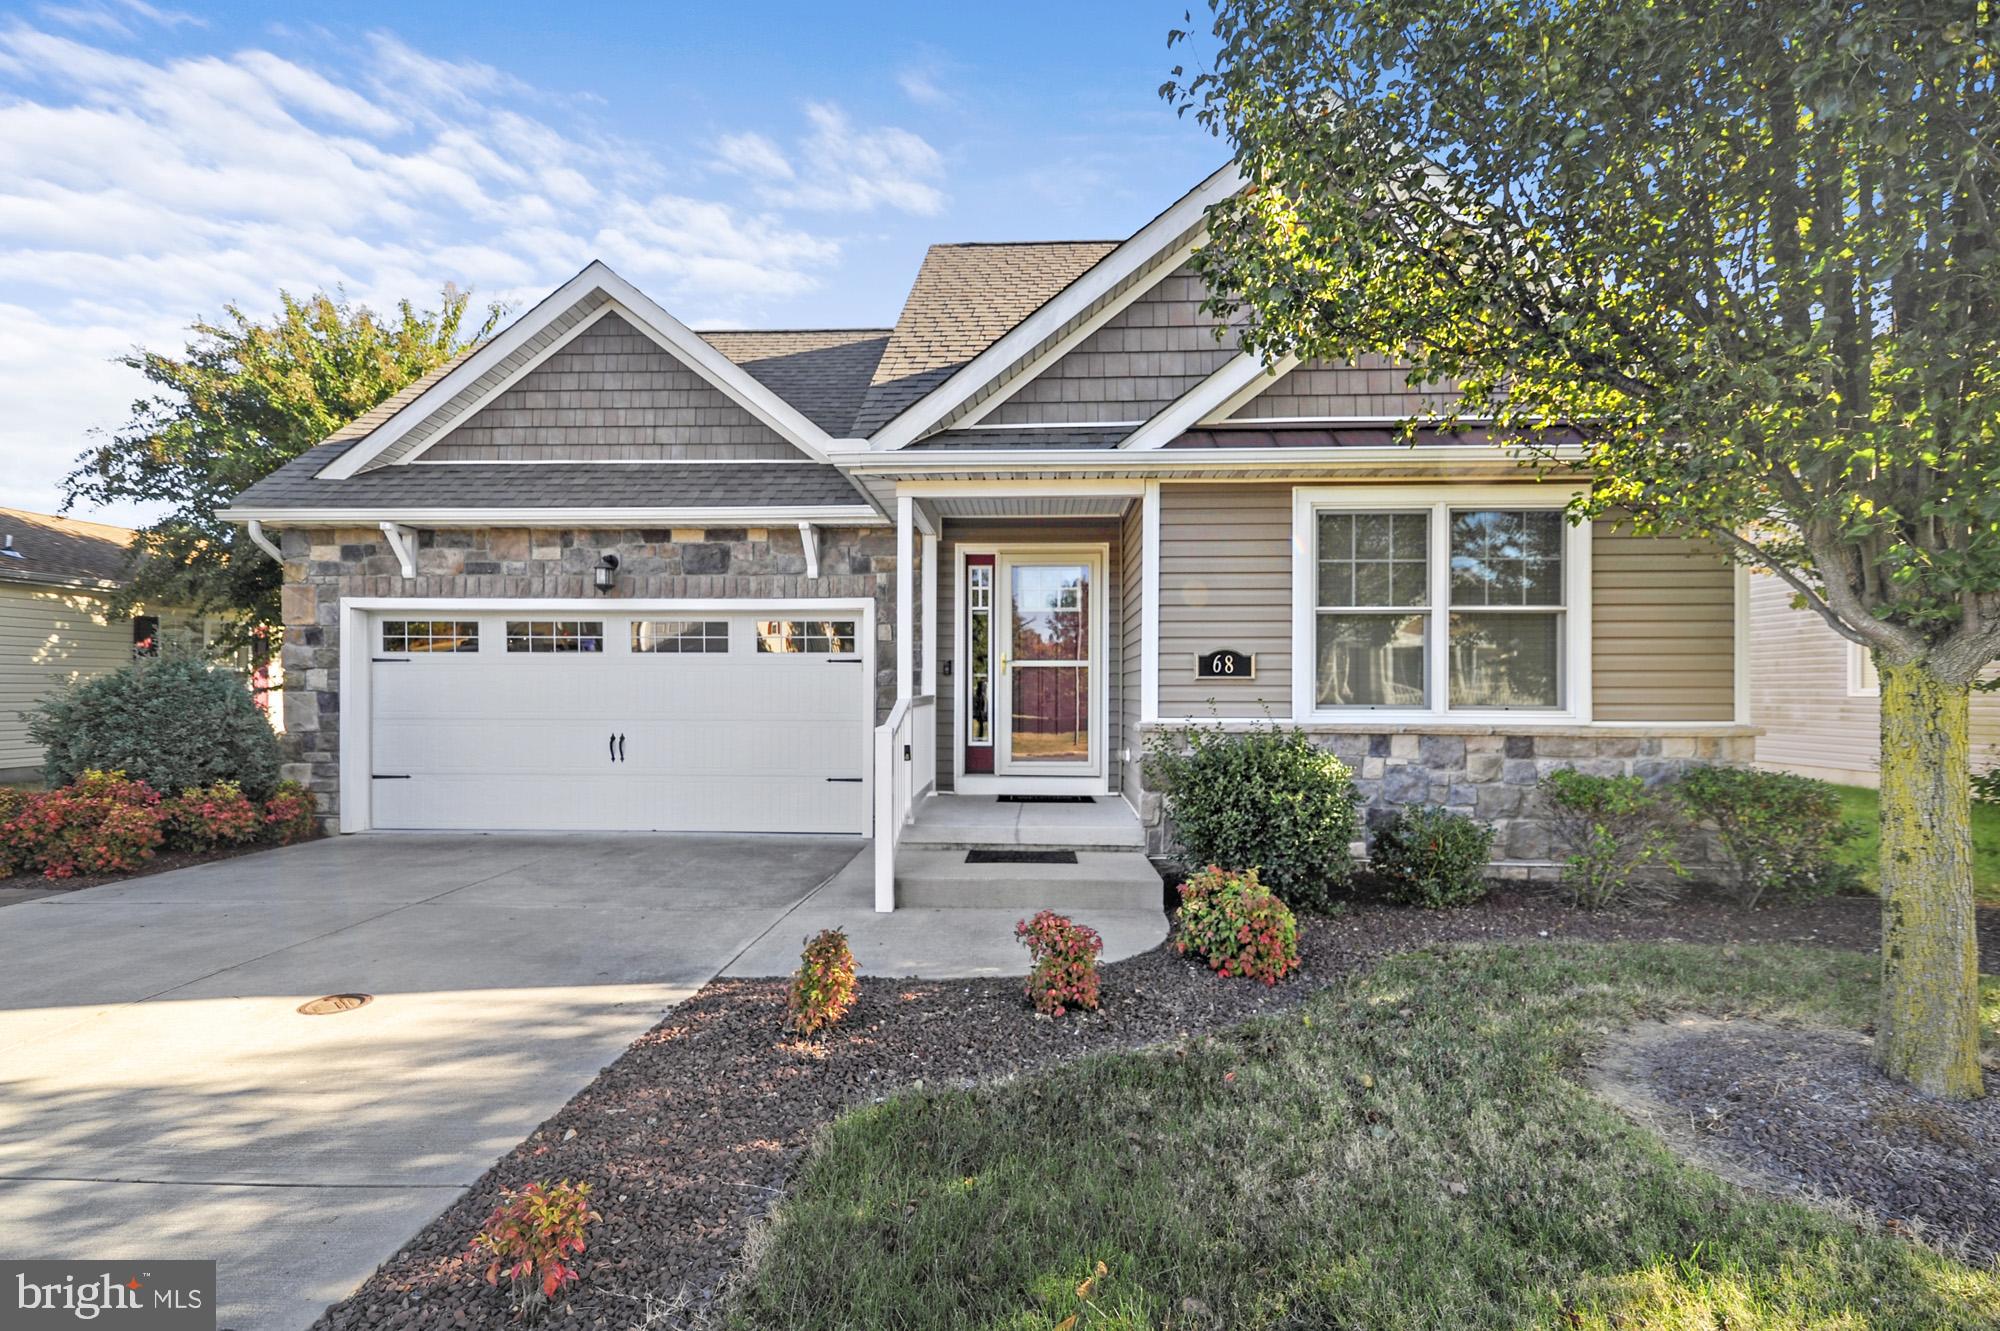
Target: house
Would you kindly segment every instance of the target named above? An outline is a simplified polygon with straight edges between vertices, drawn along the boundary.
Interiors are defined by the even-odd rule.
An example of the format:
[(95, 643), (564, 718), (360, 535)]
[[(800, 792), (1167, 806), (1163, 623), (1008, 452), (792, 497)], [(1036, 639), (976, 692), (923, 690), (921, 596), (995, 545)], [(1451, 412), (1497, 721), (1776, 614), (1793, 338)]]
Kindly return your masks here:
[(199, 632), (184, 614), (139, 607), (140, 613), (113, 618), (108, 612), (111, 596), (126, 584), (128, 549), (136, 534), (129, 528), (15, 509), (0, 509), (0, 781), (19, 782), (40, 779), (43, 751), (29, 738), (24, 713), (46, 694), (76, 680), (115, 670), (139, 656), (156, 654), (164, 637)]
[(982, 892), (995, 872), (960, 870), (966, 846), (1137, 855), (1168, 835), (1142, 765), (1148, 737), (1192, 720), (1241, 727), (1296, 720), (1351, 762), (1375, 807), (1430, 799), (1495, 821), (1503, 872), (1545, 872), (1552, 848), (1529, 789), (1550, 765), (1662, 775), (1687, 762), (1751, 759), (1741, 637), (1744, 581), (1709, 548), (1561, 519), (1582, 475), (1539, 475), (1476, 429), (1401, 441), (1396, 426), (1433, 401), (1392, 363), (1264, 365), (1214, 325), (1190, 267), (1206, 206), (1240, 185), (1225, 167), (1123, 241), (940, 245), (927, 252), (893, 328), (696, 333), (600, 263), (592, 264), (482, 346), (409, 388), (239, 496), (229, 514), (284, 565), (288, 707), (297, 765), (337, 828), (660, 828), (874, 835), (878, 908)]
[[(1750, 639), (1752, 720), (1761, 731), (1755, 742), (1756, 765), (1845, 784), (1872, 787), (1879, 785), (1879, 683), (1871, 655), (1834, 632), (1816, 612), (1792, 606), (1793, 591), (1778, 578), (1766, 575), (1752, 578)], [(2000, 764), (2000, 694), (1974, 692), (1970, 708), (1972, 770), (1977, 774)]]

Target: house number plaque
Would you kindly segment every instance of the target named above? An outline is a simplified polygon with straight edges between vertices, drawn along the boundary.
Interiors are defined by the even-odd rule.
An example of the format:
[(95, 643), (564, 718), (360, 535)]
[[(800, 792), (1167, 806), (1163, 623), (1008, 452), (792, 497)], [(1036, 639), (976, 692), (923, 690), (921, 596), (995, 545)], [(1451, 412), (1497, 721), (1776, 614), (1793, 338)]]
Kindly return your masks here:
[(1227, 648), (1206, 650), (1198, 655), (1196, 661), (1196, 679), (1251, 679), (1255, 677), (1255, 655)]

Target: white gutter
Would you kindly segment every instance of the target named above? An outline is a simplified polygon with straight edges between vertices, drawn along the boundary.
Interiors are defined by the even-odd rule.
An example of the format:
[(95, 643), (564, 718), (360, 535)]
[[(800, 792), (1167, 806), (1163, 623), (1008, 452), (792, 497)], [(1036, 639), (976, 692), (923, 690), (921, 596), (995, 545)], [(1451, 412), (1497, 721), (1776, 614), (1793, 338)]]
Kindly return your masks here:
[(252, 542), (272, 559), (280, 564), (284, 562), (281, 549), (267, 537), (263, 529), (262, 521), (252, 519), (247, 522), (247, 535)]
[(376, 506), (305, 508), (228, 508), (219, 515), (234, 522), (269, 521), (297, 524), (373, 526), (386, 523), (436, 527), (526, 526), (632, 527), (637, 526), (782, 526), (807, 520), (820, 525), (857, 526), (887, 525), (887, 520), (872, 506), (857, 504), (805, 508), (768, 506), (632, 508), (387, 508)]
[(843, 470), (861, 475), (994, 470), (1065, 470), (1162, 473), (1186, 469), (1231, 469), (1284, 471), (1303, 466), (1378, 466), (1386, 463), (1515, 462), (1546, 458), (1557, 461), (1583, 461), (1586, 452), (1578, 445), (1564, 445), (1546, 450), (1471, 445), (1363, 446), (1340, 448), (1163, 448), (1139, 450), (1109, 449), (903, 449), (888, 453), (836, 453), (828, 459)]

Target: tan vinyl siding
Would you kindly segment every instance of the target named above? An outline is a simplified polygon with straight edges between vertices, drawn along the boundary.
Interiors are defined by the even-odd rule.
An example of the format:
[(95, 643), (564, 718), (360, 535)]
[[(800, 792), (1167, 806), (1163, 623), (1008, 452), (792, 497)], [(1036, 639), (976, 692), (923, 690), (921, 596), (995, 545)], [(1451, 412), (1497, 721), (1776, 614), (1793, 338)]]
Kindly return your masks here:
[(1218, 322), (1199, 309), (1204, 289), (1199, 279), (1185, 266), (1171, 273), (1018, 390), (984, 419), (987, 425), (1129, 421), (1146, 419), (1203, 381), (1235, 356), (1233, 338), (1219, 343), (1214, 333)]
[(27, 738), (26, 724), (18, 715), (44, 696), (76, 679), (113, 671), (131, 661), (132, 631), (129, 619), (106, 620), (103, 598), (72, 590), (0, 583), (0, 769), (38, 766), (42, 759), (41, 749)]
[[(1879, 698), (1873, 694), (1850, 694), (1850, 646), (1814, 612), (1791, 607), (1792, 590), (1773, 575), (1751, 577), (1751, 695), (1753, 723), (1764, 730), (1755, 743), (1758, 764), (1852, 784), (1875, 786), (1879, 778)], [(2000, 763), (2000, 694), (1973, 693), (1971, 705), (1972, 768), (1976, 773)]]
[[(1291, 712), (1291, 485), (1162, 485), (1160, 526), (1160, 705), (1162, 717), (1284, 718)], [(1193, 675), (1198, 652), (1226, 646), (1256, 654), (1256, 678), (1248, 681), (1197, 681)]]
[(422, 454), (422, 462), (772, 459), (799, 460), (801, 453), (724, 392), (616, 313), (608, 314), (481, 407)]
[[(959, 548), (1017, 544), (1109, 545), (1104, 592), (1112, 598), (1106, 609), (1107, 705), (1105, 728), (1109, 790), (1119, 791), (1121, 776), (1116, 757), (1124, 740), (1123, 720), (1126, 702), (1123, 625), (1126, 615), (1126, 565), (1118, 519), (1078, 520), (1025, 519), (1012, 521), (945, 521), (939, 541), (938, 622), (940, 661), (954, 660), (952, 676), (938, 672), (937, 735), (938, 789), (953, 789), (957, 739), (955, 732), (959, 694), (965, 683), (965, 672), (956, 662), (958, 650)], [(1130, 673), (1136, 698), (1136, 668)], [(1001, 703), (997, 688), (994, 697), (996, 712)]]
[(1287, 418), (1398, 418), (1422, 414), (1448, 406), (1458, 395), (1453, 391), (1419, 391), (1406, 384), (1407, 369), (1380, 355), (1368, 354), (1350, 363), (1309, 360), (1286, 373), (1228, 417), (1232, 422)]
[(1695, 541), (1637, 536), (1608, 522), (1597, 523), (1592, 539), (1593, 720), (1604, 722), (1733, 722), (1735, 715), (1734, 633), (1734, 569), (1716, 553)]

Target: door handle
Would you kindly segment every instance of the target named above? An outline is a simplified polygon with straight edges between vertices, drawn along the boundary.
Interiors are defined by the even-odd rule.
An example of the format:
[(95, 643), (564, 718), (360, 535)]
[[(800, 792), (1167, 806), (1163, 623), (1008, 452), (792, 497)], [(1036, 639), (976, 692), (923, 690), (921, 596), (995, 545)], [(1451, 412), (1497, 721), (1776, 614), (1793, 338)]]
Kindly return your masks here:
[(608, 736), (607, 743), (608, 758), (613, 762), (617, 761), (616, 740), (616, 736), (613, 734)]
[(622, 763), (625, 759), (625, 737), (622, 732), (617, 735), (617, 760)]

